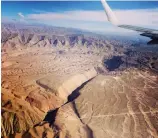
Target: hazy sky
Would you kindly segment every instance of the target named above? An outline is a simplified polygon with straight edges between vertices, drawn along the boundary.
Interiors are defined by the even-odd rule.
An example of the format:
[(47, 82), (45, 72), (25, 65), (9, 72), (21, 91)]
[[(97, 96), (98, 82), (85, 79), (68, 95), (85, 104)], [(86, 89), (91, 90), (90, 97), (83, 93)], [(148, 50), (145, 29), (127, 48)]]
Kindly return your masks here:
[[(45, 2), (39, 1), (41, 2), (29, 1), (3, 1), (1, 5), (2, 5), (2, 21), (18, 21), (28, 23), (42, 23), (55, 26), (70, 27), (84, 29), (92, 31), (107, 32), (125, 32), (126, 30), (115, 27), (108, 22), (107, 21), (106, 15), (104, 11), (100, 1), (64, 1), (50, 1)], [(137, 25), (137, 26), (154, 28), (158, 29), (158, 1), (144, 1), (146, 2), (138, 1), (132, 2), (128, 1), (124, 1), (118, 2), (110, 1), (108, 3), (115, 13), (119, 20), (122, 24), (126, 24)]]

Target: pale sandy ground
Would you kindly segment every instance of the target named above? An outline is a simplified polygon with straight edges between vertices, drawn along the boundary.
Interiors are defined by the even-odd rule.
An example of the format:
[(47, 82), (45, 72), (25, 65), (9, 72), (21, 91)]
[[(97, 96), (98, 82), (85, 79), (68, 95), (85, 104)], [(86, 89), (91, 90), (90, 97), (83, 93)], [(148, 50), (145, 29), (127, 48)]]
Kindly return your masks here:
[(156, 76), (137, 70), (131, 70), (123, 73), (122, 75), (113, 77), (109, 76), (99, 75), (80, 90), (81, 95), (75, 100), (75, 105), (80, 118), (84, 124), (88, 125), (92, 131), (93, 138), (153, 138), (151, 137), (158, 138), (158, 121), (157, 117), (158, 113), (158, 81)]
[[(54, 137), (67, 138), (154, 138), (158, 138), (158, 101), (158, 82), (157, 75), (135, 69), (130, 69), (125, 71), (118, 75), (104, 75), (98, 74), (95, 68), (98, 67), (102, 67), (102, 61), (103, 57), (109, 56), (110, 52), (106, 53), (105, 51), (93, 50), (93, 54), (89, 53), (90, 49), (85, 48), (81, 49), (74, 48), (70, 49), (28, 48), (28, 49), (17, 51), (13, 51), (2, 55), (2, 135), (5, 136), (10, 134), (14, 137), (18, 138), (22, 137), (29, 138), (29, 137), (36, 138), (45, 137), (50, 138)], [(72, 102), (66, 104), (68, 96), (81, 85), (82, 87), (77, 91), (80, 95)], [(47, 122), (43, 121), (48, 111), (56, 109), (56, 108), (60, 108), (56, 111), (56, 115), (50, 114), (50, 119), (55, 120), (51, 122), (48, 118)]]
[(102, 61), (100, 60), (103, 58), (103, 54), (97, 54), (100, 53), (94, 50), (95, 54), (86, 54), (89, 50), (85, 48), (84, 50), (76, 50), (76, 48), (68, 49), (28, 48), (28, 49), (12, 51), (8, 53), (2, 54), (2, 135), (15, 134), (13, 133), (18, 132), (25, 131), (42, 121), (49, 110), (55, 109), (67, 102), (68, 95), (83, 83), (96, 76), (97, 73), (94, 67), (100, 66)]

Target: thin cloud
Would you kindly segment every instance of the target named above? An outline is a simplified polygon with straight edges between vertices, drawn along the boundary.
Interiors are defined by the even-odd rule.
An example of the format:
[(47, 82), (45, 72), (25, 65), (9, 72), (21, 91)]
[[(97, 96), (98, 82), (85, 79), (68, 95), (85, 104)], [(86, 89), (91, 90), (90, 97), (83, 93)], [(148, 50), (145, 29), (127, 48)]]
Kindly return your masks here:
[(24, 15), (20, 12), (17, 14), (22, 18), (24, 18)]
[[(120, 29), (122, 28), (115, 27), (108, 22), (107, 19), (105, 12), (103, 10), (95, 11), (86, 11), (82, 10), (78, 11), (66, 11), (61, 13), (57, 12), (48, 12), (36, 10), (35, 9), (34, 14), (28, 14), (24, 16), (21, 12), (17, 14), (21, 17), (20, 20), (21, 22), (34, 23), (42, 23), (55, 26), (66, 27), (70, 27), (93, 31), (98, 32), (96, 31), (103, 32), (113, 32), (121, 33), (128, 32), (132, 32), (125, 29)], [(148, 9), (128, 10), (116, 10), (114, 11), (117, 17), (120, 22), (120, 24), (126, 24), (152, 28), (158, 29), (158, 8), (156, 9)]]
[(27, 23), (27, 19), (20, 11), (18, 14), (20, 18), (19, 21), (25, 23)]
[[(107, 20), (106, 15), (104, 11), (65, 11), (67, 12), (59, 13), (50, 12), (44, 13), (39, 13), (31, 14), (27, 15), (27, 19), (41, 21), (48, 21), (52, 22), (55, 20), (63, 20), (80, 21), (89, 21), (96, 22), (107, 22)], [(143, 10), (119, 10), (115, 11), (115, 13), (118, 18), (120, 22), (120, 23), (124, 24), (141, 25), (153, 26), (157, 25), (158, 19), (158, 9), (145, 9)], [(20, 16), (24, 17), (21, 13)]]
[(33, 12), (38, 13), (45, 13), (47, 12), (43, 10), (33, 9), (32, 10)]

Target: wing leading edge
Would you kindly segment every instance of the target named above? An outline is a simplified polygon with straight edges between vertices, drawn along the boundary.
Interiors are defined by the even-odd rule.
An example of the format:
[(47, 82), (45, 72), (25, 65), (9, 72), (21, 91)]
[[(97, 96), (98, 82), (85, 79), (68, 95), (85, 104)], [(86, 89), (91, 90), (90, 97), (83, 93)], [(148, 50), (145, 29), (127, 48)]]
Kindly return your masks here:
[(157, 42), (158, 44), (158, 30), (154, 29), (152, 29), (141, 27), (130, 25), (120, 24), (118, 20), (113, 12), (107, 3), (106, 0), (101, 0), (103, 6), (107, 16), (108, 21), (117, 26), (123, 28), (132, 30), (137, 31), (142, 33), (143, 34), (139, 34), (143, 36), (149, 37), (155, 41), (153, 42)]

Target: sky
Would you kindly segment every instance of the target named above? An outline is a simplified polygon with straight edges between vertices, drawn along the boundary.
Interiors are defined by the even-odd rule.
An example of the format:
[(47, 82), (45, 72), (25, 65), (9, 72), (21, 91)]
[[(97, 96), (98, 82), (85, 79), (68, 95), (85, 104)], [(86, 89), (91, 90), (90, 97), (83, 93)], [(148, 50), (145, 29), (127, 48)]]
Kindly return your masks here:
[[(127, 31), (127, 30), (116, 27), (111, 24), (107, 20), (106, 15), (104, 11), (100, 1), (44, 1), (6, 1), (2, 1), (1, 5), (2, 7), (2, 21), (14, 21), (26, 23), (40, 23), (55, 26), (66, 27), (77, 28), (85, 30), (97, 32), (101, 32), (116, 33), (116, 32), (123, 33)], [(158, 1), (133, 1), (135, 2), (129, 1), (108, 1), (109, 6), (110, 6), (116, 15), (120, 23), (125, 24), (134, 25), (143, 27), (154, 28), (158, 29)]]

